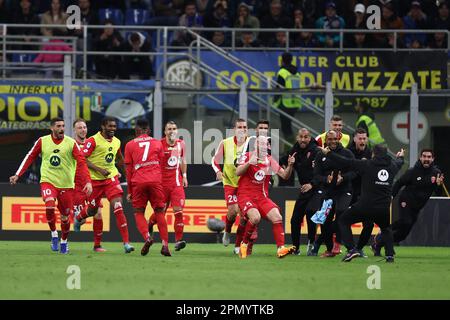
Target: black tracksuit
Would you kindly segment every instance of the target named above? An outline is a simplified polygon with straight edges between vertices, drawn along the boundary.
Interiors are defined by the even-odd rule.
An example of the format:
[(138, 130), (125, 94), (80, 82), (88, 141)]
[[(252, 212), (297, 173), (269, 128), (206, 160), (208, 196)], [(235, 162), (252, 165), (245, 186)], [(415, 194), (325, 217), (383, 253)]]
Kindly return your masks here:
[(342, 166), (352, 166), (361, 174), (362, 180), (361, 196), (358, 201), (342, 214), (338, 222), (340, 227), (344, 244), (348, 250), (354, 249), (354, 245), (351, 228), (352, 224), (362, 221), (374, 221), (380, 227), (382, 238), (385, 244), (386, 256), (393, 256), (394, 252), (393, 247), (393, 238), (390, 226), (390, 206), (392, 194), (392, 186), (394, 178), (403, 164), (403, 157), (393, 160), (388, 156), (380, 157), (376, 157), (370, 160), (349, 160), (335, 155), (330, 152), (329, 158), (336, 162)]
[[(345, 210), (349, 207), (352, 196), (352, 185), (351, 181), (355, 178), (356, 174), (350, 166), (344, 167), (340, 166), (333, 160), (329, 158), (329, 155), (334, 153), (348, 159), (354, 159), (353, 153), (350, 150), (343, 148), (339, 142), (337, 148), (333, 150), (326, 156), (320, 151), (317, 153), (314, 164), (314, 176), (312, 182), (315, 190), (314, 195), (310, 201), (307, 210), (312, 211), (311, 216), (320, 208), (324, 199), (333, 199), (333, 204), (332, 209), (321, 229), (321, 236), (317, 239), (314, 250), (317, 252), (320, 246), (322, 239), (325, 243), (328, 251), (332, 251), (333, 247), (333, 241), (332, 239), (333, 233), (336, 233), (336, 241), (340, 243), (340, 231), (336, 223), (333, 223), (334, 214), (336, 217), (335, 222)], [(339, 170), (344, 181), (339, 185), (336, 184)], [(327, 183), (327, 176), (333, 172), (333, 178), (330, 184)]]
[(430, 197), (439, 187), (436, 183), (437, 174), (441, 173), (440, 169), (436, 166), (432, 164), (429, 168), (424, 168), (419, 159), (414, 166), (406, 171), (396, 182), (393, 187), (393, 196), (395, 197), (403, 186), (405, 186), (399, 196), (399, 220), (393, 223), (392, 228), (394, 240), (395, 243), (402, 241), (406, 238), (417, 220), (420, 211), (425, 205)]
[[(360, 235), (357, 246), (357, 249), (362, 250), (369, 240), (372, 233), (373, 227), (374, 226), (373, 222), (365, 221), (363, 224), (363, 228)], [(348, 149), (355, 155), (355, 159), (362, 160), (367, 160), (371, 159), (372, 155), (372, 150), (368, 146), (362, 151), (357, 149), (355, 143), (352, 141), (348, 147)], [(356, 171), (356, 177), (352, 181), (352, 196), (351, 205), (357, 202), (361, 194), (361, 184), (362, 182), (360, 173)]]
[[(300, 240), (301, 223), (305, 215), (307, 215), (308, 237), (311, 244), (314, 242), (316, 233), (316, 227), (315, 223), (311, 221), (311, 212), (306, 210), (308, 204), (314, 193), (314, 187), (310, 191), (303, 193), (299, 192), (299, 194), (294, 207), (290, 223), (291, 223), (291, 234), (292, 244), (299, 250)], [(296, 152), (294, 168), (297, 174), (298, 179), (301, 186), (305, 184), (311, 184), (313, 177), (313, 162), (318, 151), (316, 141), (312, 138), (310, 142), (304, 149), (301, 148), (299, 143), (297, 141), (288, 154), (291, 155)], [(287, 155), (280, 160), (280, 163), (287, 162)]]

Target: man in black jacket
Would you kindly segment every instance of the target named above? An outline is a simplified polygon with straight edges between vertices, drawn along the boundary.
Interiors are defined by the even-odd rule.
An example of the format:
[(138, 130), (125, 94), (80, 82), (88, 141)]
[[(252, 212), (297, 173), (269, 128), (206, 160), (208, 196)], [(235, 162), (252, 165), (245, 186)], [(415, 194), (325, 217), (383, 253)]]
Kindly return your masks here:
[[(405, 186), (400, 195), (398, 200), (399, 204), (399, 219), (392, 224), (393, 238), (394, 244), (406, 239), (416, 221), (421, 210), (425, 205), (432, 194), (443, 184), (444, 176), (438, 167), (434, 165), (434, 155), (432, 149), (422, 149), (420, 158), (413, 167), (407, 170), (396, 182), (393, 187), (392, 197), (395, 197), (403, 186)], [(380, 250), (385, 244), (378, 234), (373, 245), (372, 243), (372, 248), (376, 256), (380, 255)]]
[[(356, 174), (350, 167), (341, 168), (336, 162), (332, 160), (326, 155), (319, 151), (316, 156), (314, 163), (314, 176), (311, 184), (315, 187), (314, 195), (309, 204), (308, 209), (314, 214), (321, 206), (324, 199), (332, 199), (333, 203), (332, 208), (324, 223), (321, 227), (321, 236), (315, 241), (312, 255), (317, 255), (322, 241), (324, 241), (327, 247), (327, 251), (321, 257), (333, 257), (341, 251), (337, 245), (333, 251), (333, 233), (336, 233), (336, 242), (340, 244), (340, 231), (333, 219), (336, 214), (336, 222), (340, 216), (349, 206), (352, 196), (352, 186), (351, 181), (355, 178)], [(331, 130), (327, 132), (325, 142), (331, 152), (342, 156), (349, 159), (354, 159), (352, 152), (342, 147), (338, 140), (337, 131)]]
[(360, 256), (360, 253), (354, 245), (351, 227), (351, 225), (357, 222), (368, 221), (374, 221), (381, 228), (381, 236), (385, 244), (386, 258), (386, 262), (394, 262), (393, 240), (392, 231), (390, 227), (390, 206), (392, 194), (392, 184), (395, 176), (400, 170), (403, 163), (404, 150), (398, 151), (396, 160), (392, 160), (387, 153), (387, 148), (380, 144), (374, 146), (372, 160), (365, 160), (347, 159), (329, 151), (329, 149), (322, 149), (323, 154), (328, 154), (330, 159), (342, 167), (351, 166), (360, 172), (362, 179), (362, 185), (361, 196), (358, 201), (342, 214), (338, 222), (342, 233), (342, 239), (348, 251), (342, 261), (349, 262), (354, 258)]
[(300, 128), (297, 134), (297, 141), (292, 148), (280, 161), (280, 163), (287, 162), (288, 155), (296, 154), (294, 168), (297, 173), (298, 179), (300, 186), (299, 194), (295, 204), (290, 222), (291, 224), (291, 235), (292, 243), (296, 248), (295, 255), (300, 255), (300, 226), (305, 215), (307, 216), (308, 240), (307, 255), (311, 255), (312, 245), (315, 239), (316, 231), (316, 224), (311, 221), (312, 212), (307, 213), (306, 209), (310, 200), (314, 194), (312, 182), (313, 176), (313, 162), (316, 156), (318, 150), (316, 141), (312, 137), (308, 129)]
[[(357, 128), (354, 134), (353, 139), (348, 148), (354, 155), (355, 159), (362, 160), (367, 160), (372, 158), (372, 151), (368, 144), (368, 138), (366, 130), (362, 128)], [(373, 228), (373, 222), (367, 221), (363, 223), (363, 227), (358, 241), (357, 248), (360, 252), (360, 256), (367, 258), (367, 256), (363, 251), (364, 246), (367, 244), (371, 236)], [(350, 205), (356, 203), (359, 198), (361, 194), (361, 174), (356, 170), (356, 177), (352, 181), (352, 199)]]

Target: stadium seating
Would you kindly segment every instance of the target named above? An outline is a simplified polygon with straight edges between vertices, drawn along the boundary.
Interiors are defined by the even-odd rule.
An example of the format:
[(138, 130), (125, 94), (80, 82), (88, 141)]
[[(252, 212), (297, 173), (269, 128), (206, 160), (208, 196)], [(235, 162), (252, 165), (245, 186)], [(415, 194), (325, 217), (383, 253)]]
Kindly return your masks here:
[(125, 18), (125, 24), (128, 25), (143, 25), (147, 24), (150, 17), (150, 13), (148, 10), (140, 9), (129, 9), (126, 11)]
[(100, 23), (102, 23), (103, 24), (106, 19), (108, 19), (112, 20), (115, 25), (123, 25), (124, 19), (123, 12), (119, 9), (107, 8), (105, 9), (100, 9), (99, 12), (99, 17)]

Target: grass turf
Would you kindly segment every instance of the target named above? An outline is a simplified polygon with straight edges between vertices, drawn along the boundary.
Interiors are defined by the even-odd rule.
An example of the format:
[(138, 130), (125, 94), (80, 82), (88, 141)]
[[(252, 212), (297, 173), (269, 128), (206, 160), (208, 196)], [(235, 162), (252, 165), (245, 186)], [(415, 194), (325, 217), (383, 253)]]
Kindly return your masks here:
[[(395, 264), (387, 264), (371, 254), (366, 247), (367, 259), (358, 258), (349, 263), (340, 262), (342, 256), (332, 258), (306, 257), (303, 250), (301, 256), (288, 256), (283, 259), (275, 258), (275, 245), (255, 245), (253, 255), (243, 261), (232, 253), (232, 245), (226, 248), (219, 244), (188, 244), (186, 248), (179, 252), (172, 251), (172, 257), (161, 257), (159, 244), (154, 245), (146, 257), (140, 255), (141, 244), (135, 244), (136, 251), (125, 255), (120, 243), (104, 243), (109, 252), (93, 253), (91, 243), (71, 242), (69, 256), (51, 252), (49, 242), (32, 242), (0, 241), (0, 299), (207, 299), (256, 299), (260, 300), (273, 299), (450, 299), (450, 248), (398, 247)], [(66, 271), (69, 265), (78, 265), (81, 271), (81, 290), (68, 290), (65, 283), (70, 275)], [(371, 265), (378, 265), (381, 270), (381, 289), (369, 290), (366, 285), (369, 275), (366, 269)]]

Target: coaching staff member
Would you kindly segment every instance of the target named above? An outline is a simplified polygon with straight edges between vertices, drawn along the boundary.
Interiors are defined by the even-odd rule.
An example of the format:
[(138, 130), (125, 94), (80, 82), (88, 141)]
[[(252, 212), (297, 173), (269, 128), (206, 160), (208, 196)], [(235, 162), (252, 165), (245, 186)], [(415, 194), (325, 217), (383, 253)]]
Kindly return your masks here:
[(389, 157), (386, 146), (380, 145), (375, 145), (373, 149), (372, 160), (364, 160), (348, 159), (340, 156), (333, 152), (329, 152), (329, 148), (323, 148), (321, 153), (328, 154), (329, 159), (334, 161), (343, 167), (349, 166), (353, 167), (360, 172), (362, 179), (362, 185), (361, 196), (359, 200), (347, 210), (343, 213), (338, 222), (341, 231), (342, 239), (348, 251), (342, 261), (349, 262), (354, 258), (360, 256), (359, 251), (355, 248), (351, 229), (351, 225), (357, 222), (374, 221), (381, 228), (381, 236), (385, 244), (386, 258), (386, 262), (394, 262), (393, 240), (392, 231), (390, 227), (390, 206), (392, 195), (392, 186), (394, 177), (399, 171), (404, 162), (403, 158), (404, 154), (403, 149), (397, 153), (397, 159), (393, 160)]

